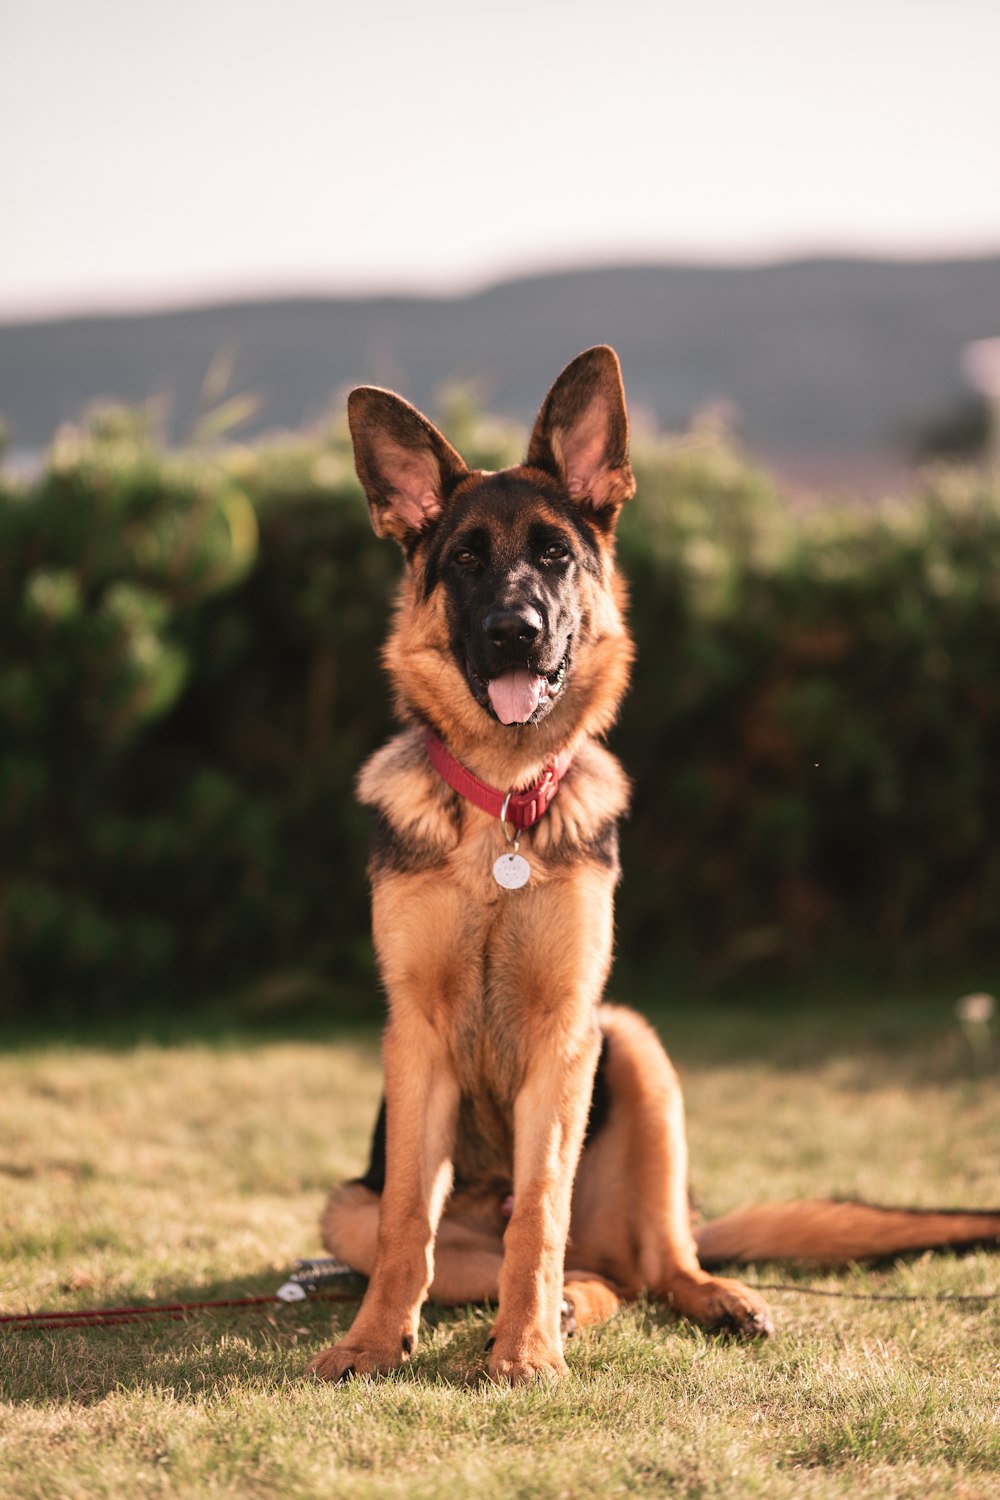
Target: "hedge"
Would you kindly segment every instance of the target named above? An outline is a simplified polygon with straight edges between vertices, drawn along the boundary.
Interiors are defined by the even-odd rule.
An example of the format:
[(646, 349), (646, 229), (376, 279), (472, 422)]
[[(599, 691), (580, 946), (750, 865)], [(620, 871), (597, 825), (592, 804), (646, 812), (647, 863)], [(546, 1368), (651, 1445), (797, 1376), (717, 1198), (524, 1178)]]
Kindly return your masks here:
[[(0, 998), (8, 1016), (123, 1012), (156, 999), (185, 1007), (236, 990), (264, 1010), (314, 993), (333, 1005), (374, 993), (364, 877), (366, 820), (351, 798), (355, 769), (390, 728), (386, 686), (376, 662), (400, 561), (371, 534), (342, 428), (190, 453), (163, 452), (138, 413), (108, 411), (57, 437), (42, 473), (32, 481), (0, 480)], [(707, 978), (841, 961), (882, 970), (988, 958), (1000, 949), (1000, 483), (972, 470), (936, 470), (906, 502), (832, 505), (798, 512), (716, 432), (648, 438), (635, 443), (640, 497), (623, 516), (620, 550), (639, 650), (634, 686), (612, 742), (635, 780), (634, 812), (625, 834), (618, 945), (648, 976), (682, 967)], [(515, 457), (519, 437), (454, 400), (445, 423), (468, 456), (491, 467)]]

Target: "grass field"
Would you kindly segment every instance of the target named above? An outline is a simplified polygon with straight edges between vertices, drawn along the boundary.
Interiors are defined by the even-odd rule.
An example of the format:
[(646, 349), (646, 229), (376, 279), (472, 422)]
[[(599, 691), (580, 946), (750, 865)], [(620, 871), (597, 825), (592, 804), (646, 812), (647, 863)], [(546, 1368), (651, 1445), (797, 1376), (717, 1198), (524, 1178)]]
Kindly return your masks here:
[[(304, 1364), (328, 1334), (332, 1309), (319, 1303), (106, 1329), (0, 1335), (0, 1495), (27, 1500), (83, 1496), (481, 1497), (684, 1496), (861, 1497), (995, 1497), (1000, 1481), (1000, 1300), (875, 1302), (774, 1293), (779, 1336), (765, 1347), (740, 1347), (713, 1340), (645, 1304), (568, 1343), (569, 1380), (513, 1393), (482, 1381), (488, 1311), (429, 1312), (414, 1361), (394, 1378), (330, 1388), (303, 1377)], [(272, 1292), (297, 1256), (319, 1252), (316, 1221), (328, 1185), (361, 1167), (380, 1083), (375, 1029), (285, 1039), (220, 1032), (214, 1035), (21, 1043), (0, 1061), (0, 1311)], [(655, 1016), (687, 1085), (695, 1194), (711, 1213), (747, 1200), (826, 1191), (900, 1203), (993, 1206), (1000, 1200), (1000, 1089), (987, 1059), (974, 1063), (953, 1015), (953, 998), (866, 1002), (864, 998), (766, 1013), (680, 999)], [(748, 1277), (856, 1293), (975, 1294), (1000, 1291), (1000, 1256), (922, 1258), (889, 1268), (816, 1275), (758, 1267)]]

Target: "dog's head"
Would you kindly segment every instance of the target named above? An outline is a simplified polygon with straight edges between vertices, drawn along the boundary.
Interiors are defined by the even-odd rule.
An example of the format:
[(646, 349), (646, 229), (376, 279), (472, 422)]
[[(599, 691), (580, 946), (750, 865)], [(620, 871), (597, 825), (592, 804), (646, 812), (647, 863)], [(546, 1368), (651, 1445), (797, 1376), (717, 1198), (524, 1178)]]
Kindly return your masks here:
[(635, 488), (628, 457), (628, 424), (619, 364), (612, 349), (600, 346), (579, 355), (560, 375), (540, 408), (524, 464), (498, 473), (471, 470), (431, 423), (398, 395), (368, 386), (352, 391), (348, 406), (357, 470), (367, 496), (376, 533), (396, 538), (408, 558), (407, 577), (386, 657), (403, 710), (432, 724), (455, 749), (513, 739), (529, 754), (546, 754), (584, 732), (600, 732), (611, 721), (627, 679), (631, 651), (621, 618), (622, 594), (614, 572), (613, 536), (618, 512)]

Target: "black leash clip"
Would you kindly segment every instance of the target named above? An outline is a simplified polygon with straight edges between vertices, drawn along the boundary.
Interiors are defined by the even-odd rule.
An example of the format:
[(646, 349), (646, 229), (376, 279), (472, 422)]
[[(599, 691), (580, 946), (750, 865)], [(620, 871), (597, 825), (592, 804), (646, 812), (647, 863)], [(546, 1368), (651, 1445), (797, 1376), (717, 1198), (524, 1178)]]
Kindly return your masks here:
[(287, 1281), (278, 1288), (275, 1295), (282, 1302), (291, 1303), (304, 1300), (312, 1293), (332, 1283), (356, 1274), (350, 1267), (333, 1257), (301, 1258), (296, 1260), (296, 1268)]

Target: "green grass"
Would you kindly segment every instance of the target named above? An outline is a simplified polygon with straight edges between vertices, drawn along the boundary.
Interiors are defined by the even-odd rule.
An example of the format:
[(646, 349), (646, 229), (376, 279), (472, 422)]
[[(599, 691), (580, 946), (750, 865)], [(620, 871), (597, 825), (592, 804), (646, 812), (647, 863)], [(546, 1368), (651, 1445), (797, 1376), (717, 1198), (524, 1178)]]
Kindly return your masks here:
[[(870, 1303), (774, 1293), (780, 1336), (758, 1349), (717, 1342), (642, 1303), (568, 1344), (569, 1380), (528, 1390), (497, 1390), (482, 1379), (488, 1311), (429, 1312), (413, 1363), (391, 1379), (328, 1388), (302, 1376), (306, 1361), (328, 1336), (332, 1308), (318, 1303), (116, 1328), (0, 1335), (0, 1494), (26, 1500), (83, 1496), (430, 1497), (741, 1496), (984, 1497), (997, 1493), (1000, 1301)], [(273, 1291), (296, 1256), (319, 1251), (315, 1225), (327, 1186), (361, 1165), (379, 1085), (376, 1033), (279, 1040), (250, 1034), (143, 1040), (22, 1041), (0, 1064), (0, 1304), (7, 1311)], [(848, 1003), (764, 1011), (690, 1001), (657, 1016), (687, 1085), (695, 1192), (710, 1212), (752, 1199), (823, 1190), (894, 1202), (993, 1205), (1000, 1200), (1000, 1100), (995, 1071), (975, 1070), (947, 999), (867, 1003), (863, 994)], [(886, 1269), (791, 1277), (802, 1284), (852, 1291), (977, 1294), (1000, 1288), (1000, 1258), (923, 1258)], [(789, 1281), (788, 1274), (762, 1266), (749, 1279)]]

